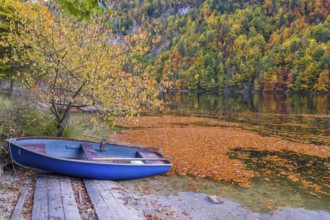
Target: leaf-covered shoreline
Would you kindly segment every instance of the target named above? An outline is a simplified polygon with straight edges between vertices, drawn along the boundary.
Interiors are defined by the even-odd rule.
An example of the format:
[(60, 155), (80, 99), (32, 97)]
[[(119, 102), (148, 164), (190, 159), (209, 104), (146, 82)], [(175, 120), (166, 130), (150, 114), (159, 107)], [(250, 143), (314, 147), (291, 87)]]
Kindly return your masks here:
[[(235, 183), (247, 187), (251, 185), (251, 179), (259, 174), (257, 172), (247, 169), (247, 165), (242, 160), (230, 158), (229, 153), (238, 148), (249, 149), (257, 151), (280, 151), (278, 152), (286, 151), (298, 154), (316, 156), (322, 158), (330, 158), (330, 147), (325, 145), (322, 146), (304, 143), (297, 143), (282, 139), (278, 137), (266, 137), (256, 133), (235, 127), (238, 123), (225, 122), (204, 118), (165, 116), (162, 117), (152, 116), (150, 117), (140, 117), (139, 127), (144, 129), (128, 130), (110, 137), (118, 140), (150, 146), (161, 146), (166, 155), (173, 157), (173, 164), (172, 172), (182, 175), (191, 175), (200, 178), (210, 178), (215, 180)], [(199, 122), (221, 125), (223, 126), (199, 126), (195, 124)], [(304, 179), (299, 179), (299, 174), (295, 174), (294, 181), (304, 181)], [(288, 172), (288, 176), (293, 178), (293, 173)], [(314, 190), (320, 190), (319, 187), (314, 187)]]

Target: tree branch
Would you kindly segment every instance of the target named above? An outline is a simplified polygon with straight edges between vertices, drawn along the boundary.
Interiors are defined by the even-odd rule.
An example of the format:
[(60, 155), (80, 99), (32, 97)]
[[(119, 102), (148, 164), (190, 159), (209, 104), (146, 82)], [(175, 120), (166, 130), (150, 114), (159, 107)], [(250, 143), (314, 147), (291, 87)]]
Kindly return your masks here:
[(85, 86), (86, 82), (86, 80), (79, 88), (76, 92), (72, 97), (71, 100), (67, 106), (67, 107), (62, 117), (62, 118), (59, 122), (59, 124), (62, 124), (65, 119), (67, 114), (68, 114), (69, 111), (72, 106), (72, 100), (74, 100), (78, 95), (81, 91), (84, 86)]

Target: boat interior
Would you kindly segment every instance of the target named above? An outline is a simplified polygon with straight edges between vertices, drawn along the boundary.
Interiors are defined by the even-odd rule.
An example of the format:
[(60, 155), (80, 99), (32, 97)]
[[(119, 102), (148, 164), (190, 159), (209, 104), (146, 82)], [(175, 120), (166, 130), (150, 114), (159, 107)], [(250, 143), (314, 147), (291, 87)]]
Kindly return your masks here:
[(50, 156), (57, 157), (65, 159), (70, 159), (90, 161), (104, 162), (119, 163), (142, 164), (170, 164), (170, 158), (166, 158), (160, 153), (146, 149), (143, 149), (125, 146), (115, 145), (102, 142), (100, 143), (92, 142), (88, 142), (69, 140), (62, 140), (32, 139), (26, 140), (22, 139), (17, 141), (16, 143), (28, 149), (39, 153), (46, 154)]

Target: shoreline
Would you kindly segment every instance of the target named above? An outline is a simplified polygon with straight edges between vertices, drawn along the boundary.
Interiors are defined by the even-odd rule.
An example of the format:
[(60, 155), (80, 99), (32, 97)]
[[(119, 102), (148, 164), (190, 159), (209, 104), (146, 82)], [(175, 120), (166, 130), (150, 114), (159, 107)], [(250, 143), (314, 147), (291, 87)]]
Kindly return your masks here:
[[(300, 208), (281, 208), (270, 213), (266, 213), (254, 212), (231, 200), (226, 198), (219, 204), (211, 203), (207, 198), (208, 194), (193, 192), (180, 192), (176, 195), (169, 195), (147, 194), (134, 189), (134, 183), (132, 180), (130, 187), (122, 187), (120, 183), (115, 182), (118, 187), (113, 189), (122, 195), (120, 198), (124, 204), (136, 210), (147, 219), (215, 219), (282, 219), (286, 218), (295, 219), (330, 219), (330, 213), (326, 211), (322, 211), (308, 210)], [(16, 205), (20, 193), (20, 189), (28, 189), (28, 196), (24, 204), (20, 219), (30, 219), (32, 214), (32, 209), (34, 189), (34, 179), (36, 172), (32, 170), (18, 167), (16, 175), (13, 170), (6, 170), (2, 175), (0, 179), (0, 191), (2, 195), (0, 202), (0, 219), (9, 219)], [(83, 210), (80, 213), (82, 219), (97, 219), (95, 214), (91, 216), (90, 213), (95, 213), (91, 208), (85, 208), (91, 206), (85, 198), (83, 204), (79, 204)], [(72, 185), (77, 184), (78, 179), (71, 178)]]
[(237, 90), (225, 89), (221, 90), (217, 89), (213, 90), (199, 89), (192, 89), (194, 90), (186, 89), (169, 89), (165, 92), (168, 93), (188, 93), (205, 94), (209, 93), (210, 94), (273, 94), (292, 95), (296, 94), (299, 95), (330, 95), (330, 92), (316, 92), (296, 91), (289, 91), (291, 90), (283, 91), (261, 91), (249, 89)]

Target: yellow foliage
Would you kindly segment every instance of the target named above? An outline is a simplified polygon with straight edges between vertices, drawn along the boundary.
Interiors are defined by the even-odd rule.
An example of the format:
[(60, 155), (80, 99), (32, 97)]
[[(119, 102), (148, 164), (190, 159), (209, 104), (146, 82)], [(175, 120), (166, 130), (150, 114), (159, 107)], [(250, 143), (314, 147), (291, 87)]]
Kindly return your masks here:
[[(11, 25), (13, 32), (8, 35), (7, 40), (15, 52), (11, 58), (20, 61), (31, 67), (20, 72), (25, 83), (35, 91), (41, 102), (50, 103), (52, 111), (60, 122), (63, 113), (70, 107), (83, 105), (92, 106), (99, 112), (105, 113), (106, 120), (112, 122), (114, 118), (120, 117), (131, 116), (141, 111), (142, 106), (160, 106), (161, 102), (156, 98), (161, 88), (156, 88), (154, 81), (149, 74), (143, 73), (135, 58), (132, 62), (127, 58), (136, 55), (142, 55), (148, 50), (146, 33), (140, 30), (134, 34), (119, 40), (112, 34), (110, 29), (103, 26), (103, 19), (102, 15), (90, 22), (79, 21), (55, 10), (50, 10), (45, 6), (44, 1), (32, 1), (27, 4), (19, 5), (25, 9), (16, 11), (17, 18)], [(125, 67), (129, 65), (135, 65), (130, 69)]]

